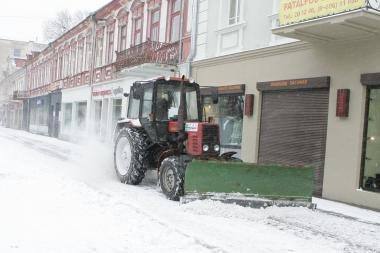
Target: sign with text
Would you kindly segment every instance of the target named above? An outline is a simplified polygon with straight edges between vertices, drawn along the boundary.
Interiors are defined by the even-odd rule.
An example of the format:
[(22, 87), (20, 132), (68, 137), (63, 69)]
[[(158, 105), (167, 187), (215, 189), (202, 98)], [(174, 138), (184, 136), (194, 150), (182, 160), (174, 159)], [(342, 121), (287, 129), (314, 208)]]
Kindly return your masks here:
[(345, 12), (365, 7), (366, 3), (366, 0), (281, 0), (280, 7), (279, 16), (280, 22), (280, 26), (291, 24), (313, 19), (327, 16)]

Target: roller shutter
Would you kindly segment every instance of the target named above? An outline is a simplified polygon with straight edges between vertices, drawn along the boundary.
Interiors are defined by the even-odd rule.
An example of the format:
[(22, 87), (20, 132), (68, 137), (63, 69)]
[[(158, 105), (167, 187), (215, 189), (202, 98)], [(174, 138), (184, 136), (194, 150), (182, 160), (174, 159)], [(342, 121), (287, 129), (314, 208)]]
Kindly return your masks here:
[(310, 166), (314, 167), (314, 196), (321, 196), (322, 192), (323, 177), (325, 154), (328, 113), (329, 89), (325, 88), (321, 89), (295, 90), (269, 91), (264, 91), (262, 98), (262, 109), (259, 154), (259, 163), (268, 164), (277, 164), (293, 166)]

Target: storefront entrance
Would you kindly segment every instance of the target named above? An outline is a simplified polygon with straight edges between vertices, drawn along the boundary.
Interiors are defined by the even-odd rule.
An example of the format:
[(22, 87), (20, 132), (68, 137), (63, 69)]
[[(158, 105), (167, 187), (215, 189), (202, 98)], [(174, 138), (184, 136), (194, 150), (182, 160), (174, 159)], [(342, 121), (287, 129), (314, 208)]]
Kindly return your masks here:
[[(258, 83), (258, 89), (262, 91), (262, 104), (258, 162), (264, 164), (278, 164), (292, 166), (310, 166), (314, 168), (314, 196), (321, 196), (322, 190), (327, 128), (329, 96), (329, 88), (328, 90), (329, 79), (325, 78), (319, 80), (313, 79), (293, 80), (276, 82)], [(323, 80), (326, 87), (321, 87)]]

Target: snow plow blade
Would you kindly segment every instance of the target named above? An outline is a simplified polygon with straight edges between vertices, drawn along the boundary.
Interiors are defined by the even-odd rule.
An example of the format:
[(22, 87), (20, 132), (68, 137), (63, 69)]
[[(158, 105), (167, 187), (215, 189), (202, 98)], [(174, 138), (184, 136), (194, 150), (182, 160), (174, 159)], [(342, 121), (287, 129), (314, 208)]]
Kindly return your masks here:
[(209, 199), (216, 200), (228, 203), (234, 203), (245, 206), (260, 208), (274, 205), (281, 206), (304, 206), (311, 207), (311, 201), (313, 186), (313, 169), (302, 167), (289, 167), (253, 164), (234, 162), (206, 161), (199, 161), (197, 160), (192, 162), (187, 166), (184, 185), (185, 195), (181, 200), (182, 204), (199, 199)]

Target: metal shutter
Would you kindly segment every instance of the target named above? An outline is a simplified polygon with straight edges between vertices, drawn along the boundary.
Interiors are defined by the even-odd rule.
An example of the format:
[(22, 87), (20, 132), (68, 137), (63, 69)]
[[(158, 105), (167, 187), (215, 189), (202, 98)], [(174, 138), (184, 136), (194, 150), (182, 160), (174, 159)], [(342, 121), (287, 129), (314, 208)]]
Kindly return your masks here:
[(328, 113), (329, 89), (311, 89), (309, 90), (275, 91), (263, 91), (260, 141), (259, 152), (259, 163), (270, 164), (278, 164), (292, 166), (310, 166), (314, 167), (314, 196), (321, 196), (322, 190), (327, 128)]

